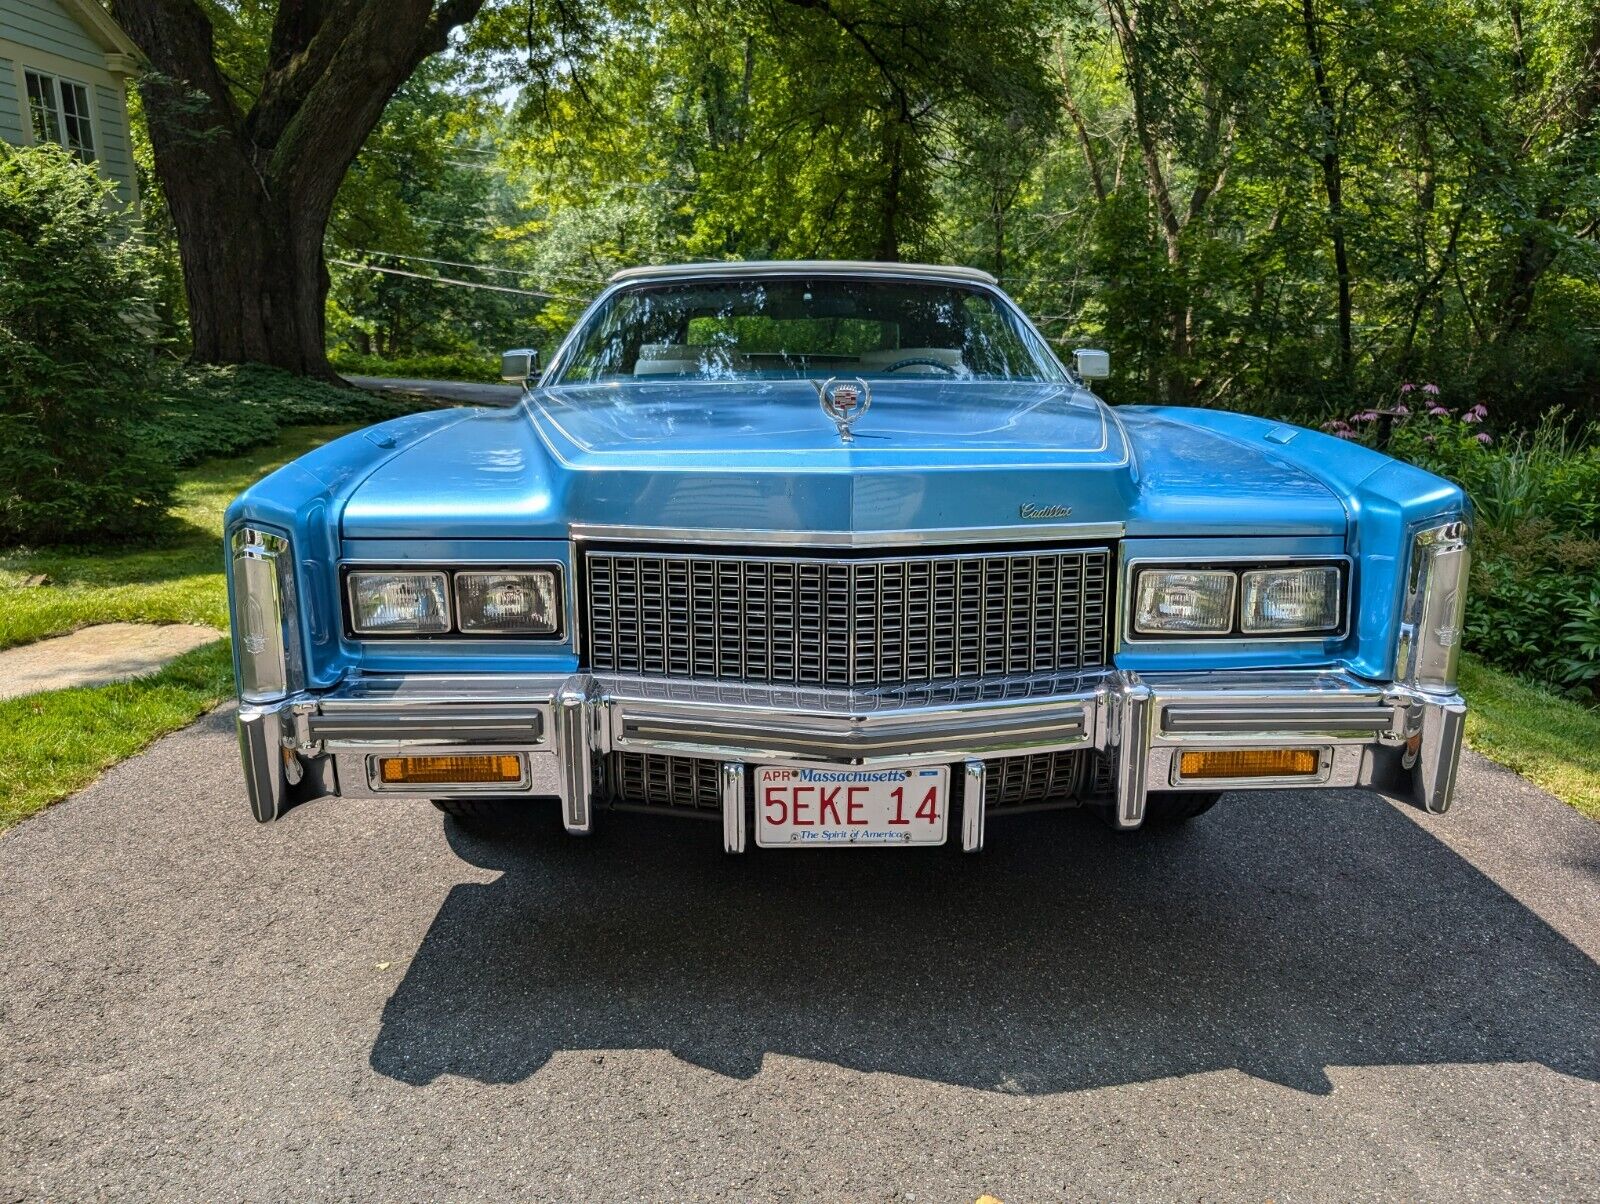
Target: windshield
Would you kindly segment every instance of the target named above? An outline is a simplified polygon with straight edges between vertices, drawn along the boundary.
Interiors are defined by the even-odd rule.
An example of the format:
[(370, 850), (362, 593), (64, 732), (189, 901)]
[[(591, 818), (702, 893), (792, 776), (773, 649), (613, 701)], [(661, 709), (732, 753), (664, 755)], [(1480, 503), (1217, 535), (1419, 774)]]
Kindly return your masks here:
[(588, 319), (560, 367), (557, 383), (590, 383), (623, 380), (766, 380), (831, 376), (1043, 381), (1063, 380), (1062, 369), (1012, 307), (992, 292), (958, 284), (887, 279), (824, 277), (778, 277), (638, 285), (617, 291)]

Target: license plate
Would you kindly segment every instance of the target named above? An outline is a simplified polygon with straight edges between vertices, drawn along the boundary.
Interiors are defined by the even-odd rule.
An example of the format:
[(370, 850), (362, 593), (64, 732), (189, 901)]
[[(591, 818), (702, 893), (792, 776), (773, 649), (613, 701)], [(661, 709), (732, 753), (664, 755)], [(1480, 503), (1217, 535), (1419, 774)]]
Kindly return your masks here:
[(945, 841), (947, 829), (948, 768), (942, 767), (878, 770), (858, 770), (816, 767), (758, 766), (755, 772), (757, 821), (756, 842), (761, 847), (790, 847), (938, 845)]

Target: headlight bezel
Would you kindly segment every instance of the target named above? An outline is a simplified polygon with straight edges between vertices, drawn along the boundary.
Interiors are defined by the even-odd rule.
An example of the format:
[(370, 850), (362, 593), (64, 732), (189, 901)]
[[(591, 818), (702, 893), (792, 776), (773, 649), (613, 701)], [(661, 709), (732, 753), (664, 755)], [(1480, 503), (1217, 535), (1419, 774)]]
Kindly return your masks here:
[[(1244, 569), (1239, 572), (1240, 591), (1238, 603), (1238, 628), (1241, 635), (1253, 638), (1262, 635), (1294, 635), (1322, 637), (1337, 631), (1343, 622), (1344, 590), (1342, 575), (1336, 565), (1308, 565), (1295, 563), (1290, 565)], [(1307, 574), (1312, 573), (1333, 574), (1334, 588), (1333, 598), (1334, 604), (1331, 624), (1287, 626), (1251, 626), (1249, 621), (1252, 602), (1252, 579), (1270, 575)]]
[[(342, 624), (345, 638), (353, 642), (388, 644), (420, 644), (432, 642), (529, 642), (543, 644), (567, 643), (572, 626), (572, 602), (567, 589), (567, 565), (555, 560), (534, 561), (454, 562), (373, 562), (353, 561), (342, 563), (339, 570)], [(548, 633), (462, 630), (456, 579), (458, 574), (514, 574), (546, 572), (553, 576), (556, 607), (556, 627)], [(353, 574), (386, 574), (443, 573), (449, 620), (448, 630), (432, 633), (376, 633), (360, 631), (355, 626), (350, 580)]]
[[(1133, 574), (1130, 630), (1139, 637), (1154, 638), (1174, 636), (1208, 638), (1217, 638), (1227, 635), (1237, 621), (1239, 605), (1240, 574), (1224, 569), (1184, 566), (1185, 567), (1145, 568)], [(1203, 576), (1218, 579), (1227, 588), (1223, 605), (1225, 624), (1220, 631), (1214, 628), (1148, 627), (1141, 625), (1147, 579), (1165, 576), (1169, 580), (1182, 577), (1198, 578)]]
[[(1167, 555), (1129, 558), (1123, 565), (1122, 581), (1126, 599), (1119, 607), (1120, 636), (1122, 644), (1141, 645), (1179, 643), (1232, 644), (1337, 642), (1350, 637), (1353, 602), (1351, 556), (1340, 554), (1189, 557)], [(1244, 579), (1246, 573), (1332, 567), (1337, 572), (1338, 624), (1332, 629), (1253, 631), (1244, 630)], [(1171, 630), (1140, 630), (1138, 626), (1138, 605), (1142, 574), (1150, 571), (1175, 573), (1226, 572), (1234, 576), (1230, 625), (1226, 632), (1186, 632)]]

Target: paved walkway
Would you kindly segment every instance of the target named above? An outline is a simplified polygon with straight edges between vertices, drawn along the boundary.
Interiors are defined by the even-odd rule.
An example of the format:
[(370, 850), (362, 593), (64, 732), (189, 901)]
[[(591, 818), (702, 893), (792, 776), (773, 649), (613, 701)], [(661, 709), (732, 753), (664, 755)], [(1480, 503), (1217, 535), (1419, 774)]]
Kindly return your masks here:
[(180, 654), (222, 638), (222, 633), (209, 627), (184, 624), (155, 625), (151, 624), (113, 623), (85, 627), (74, 633), (0, 651), (0, 700), (41, 691), (107, 683), (154, 673)]
[(1118, 836), (1082, 814), (1039, 814), (991, 823), (988, 851), (831, 850), (723, 856), (717, 825), (602, 813), (596, 837), (568, 840), (550, 812), (521, 843), (469, 837), (422, 801), (322, 801), (263, 828), (247, 816), (229, 713), (220, 713), (111, 771), (99, 783), (0, 839), (0, 1199), (627, 1200), (1060, 1200), (1594, 1200), (1600, 1158), (1600, 826), (1483, 759), (1468, 757), (1458, 811), (1433, 819), (1362, 794), (1234, 796), (1183, 832)]

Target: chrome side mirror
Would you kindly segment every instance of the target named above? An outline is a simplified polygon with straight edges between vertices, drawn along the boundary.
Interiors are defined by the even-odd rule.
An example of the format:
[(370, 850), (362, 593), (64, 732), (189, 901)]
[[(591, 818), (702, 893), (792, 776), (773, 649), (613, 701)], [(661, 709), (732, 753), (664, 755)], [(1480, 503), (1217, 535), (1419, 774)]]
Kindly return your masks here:
[(515, 384), (526, 384), (539, 373), (540, 355), (538, 349), (518, 349), (502, 352), (500, 375), (503, 382)]
[(1085, 381), (1107, 379), (1111, 374), (1109, 351), (1085, 348), (1074, 351), (1074, 365), (1077, 375)]

